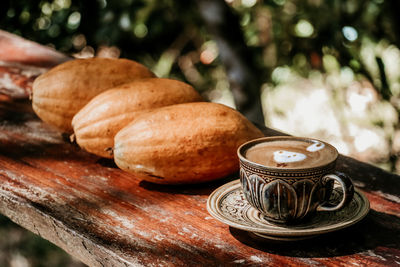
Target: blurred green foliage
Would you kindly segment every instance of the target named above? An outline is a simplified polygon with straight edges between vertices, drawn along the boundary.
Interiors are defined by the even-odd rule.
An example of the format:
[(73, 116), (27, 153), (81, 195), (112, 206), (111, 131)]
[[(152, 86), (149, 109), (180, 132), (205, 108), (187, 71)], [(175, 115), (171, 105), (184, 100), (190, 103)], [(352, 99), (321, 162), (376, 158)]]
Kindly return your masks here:
[[(192, 8), (186, 5), (184, 0), (179, 4), (174, 1), (164, 0), (160, 1), (114, 0), (110, 1), (98, 0), (79, 1), (75, 0), (34, 1), (24, 0), (19, 1), (7, 0), (2, 5), (2, 13), (0, 17), (0, 28), (17, 34), (40, 43), (52, 46), (58, 50), (67, 53), (79, 52), (88, 45), (96, 49), (100, 46), (117, 46), (122, 52), (121, 56), (138, 60), (151, 67), (155, 66), (162, 53), (177, 39), (179, 35), (192, 25), (197, 25), (196, 21), (189, 17), (195, 12), (187, 10)], [(187, 49), (193, 49), (189, 45)]]
[[(163, 76), (178, 77), (194, 84), (200, 91), (207, 90), (214, 86), (217, 82), (213, 74), (219, 66), (218, 57), (211, 62), (202, 60), (201, 55), (211, 40), (199, 16), (196, 1), (146, 0), (89, 0), (85, 1), (69, 0), (3, 0), (0, 16), (0, 28), (20, 35), (43, 44), (48, 44), (63, 52), (70, 53), (78, 52), (88, 46), (96, 50), (101, 46), (117, 46), (122, 52), (121, 56), (138, 60), (151, 68)], [(363, 43), (370, 41), (377, 43), (382, 40), (397, 46), (400, 44), (400, 20), (396, 13), (400, 6), (396, 0), (358, 0), (348, 1), (334, 0), (330, 1), (314, 0), (271, 0), (267, 1), (247, 0), (225, 0), (239, 16), (242, 32), (252, 56), (256, 59), (254, 69), (259, 70), (265, 82), (278, 83), (270, 77), (277, 67), (287, 65), (303, 76), (307, 76), (312, 69), (325, 70), (333, 65), (328, 63), (332, 56), (340, 66), (348, 66), (356, 74), (363, 75), (372, 81), (383, 98), (389, 99), (393, 94), (385, 76), (385, 68), (380, 57), (376, 55), (374, 64), (378, 66), (377, 78), (367, 69), (360, 53)]]

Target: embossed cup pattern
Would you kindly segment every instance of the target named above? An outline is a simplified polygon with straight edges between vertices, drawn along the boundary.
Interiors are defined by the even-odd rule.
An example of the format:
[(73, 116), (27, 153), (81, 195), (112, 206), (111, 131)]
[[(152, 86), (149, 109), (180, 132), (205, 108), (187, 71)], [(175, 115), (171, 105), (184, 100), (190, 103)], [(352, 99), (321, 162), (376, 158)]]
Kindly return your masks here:
[[(240, 165), (240, 179), (244, 195), (248, 202), (255, 208), (262, 213), (267, 220), (278, 223), (289, 224), (300, 221), (307, 216), (312, 214), (317, 211), (333, 211), (341, 208), (352, 200), (354, 189), (350, 179), (345, 175), (334, 171), (338, 154), (334, 155), (331, 160), (326, 164), (321, 166), (292, 169), (288, 168), (276, 168), (268, 167), (249, 161), (243, 156), (242, 151), (255, 144), (273, 139), (286, 140), (311, 140), (292, 137), (268, 137), (250, 141), (244, 144), (238, 149), (238, 153)], [(325, 204), (330, 198), (334, 184), (334, 180), (338, 182), (343, 192), (343, 197), (341, 202), (334, 206), (326, 206)]]
[(333, 186), (331, 181), (329, 185), (321, 184), (321, 179), (322, 174), (320, 173), (315, 176), (306, 176), (306, 178), (299, 178), (281, 177), (278, 172), (276, 177), (270, 174), (261, 176), (258, 173), (247, 170), (247, 172), (242, 164), (240, 172), (240, 178), (244, 194), (248, 202), (254, 207), (262, 212), (269, 220), (280, 223), (284, 223), (296, 221), (302, 219), (308, 214), (314, 212), (319, 204), (324, 202), (329, 199)]

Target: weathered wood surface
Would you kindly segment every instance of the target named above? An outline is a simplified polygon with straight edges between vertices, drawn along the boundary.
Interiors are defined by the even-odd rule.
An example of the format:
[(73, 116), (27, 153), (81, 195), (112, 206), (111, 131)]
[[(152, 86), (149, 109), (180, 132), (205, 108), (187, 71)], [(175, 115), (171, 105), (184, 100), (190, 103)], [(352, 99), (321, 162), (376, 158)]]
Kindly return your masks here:
[(53, 49), (25, 39), (21, 37), (11, 33), (1, 30), (0, 31), (0, 59), (4, 61), (12, 62), (22, 64), (45, 67), (50, 67), (61, 63), (71, 59), (71, 58)]
[[(59, 246), (85, 263), (91, 266), (233, 266), (237, 265), (254, 266), (262, 265), (266, 266), (338, 266), (342, 265), (369, 266), (395, 266), (400, 264), (400, 177), (356, 160), (342, 156), (339, 161), (339, 170), (349, 173), (358, 188), (365, 192), (371, 203), (371, 211), (363, 221), (349, 228), (308, 240), (288, 243), (251, 239), (248, 233), (231, 228), (212, 218), (206, 211), (206, 199), (214, 189), (237, 176), (206, 184), (183, 186), (173, 186), (157, 185), (142, 181), (118, 169), (111, 160), (105, 160), (89, 154), (62, 138), (60, 134), (39, 120), (33, 112), (28, 99), (16, 100), (11, 97), (0, 97), (0, 211), (15, 222)], [(278, 133), (267, 128), (266, 134), (271, 135)]]

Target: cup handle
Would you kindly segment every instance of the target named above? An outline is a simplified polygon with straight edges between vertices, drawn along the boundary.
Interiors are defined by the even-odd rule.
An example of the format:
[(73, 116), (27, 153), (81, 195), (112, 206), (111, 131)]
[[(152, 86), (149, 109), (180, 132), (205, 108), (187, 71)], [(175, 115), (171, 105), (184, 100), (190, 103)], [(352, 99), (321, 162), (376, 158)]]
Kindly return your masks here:
[(329, 174), (325, 175), (322, 179), (322, 183), (325, 184), (329, 181), (332, 180), (337, 181), (342, 189), (343, 193), (343, 197), (339, 204), (333, 207), (328, 207), (322, 205), (324, 204), (317, 206), (317, 211), (333, 211), (338, 210), (345, 206), (346, 205), (352, 200), (354, 193), (354, 188), (353, 184), (348, 176), (343, 173), (339, 172), (335, 172), (335, 174)]

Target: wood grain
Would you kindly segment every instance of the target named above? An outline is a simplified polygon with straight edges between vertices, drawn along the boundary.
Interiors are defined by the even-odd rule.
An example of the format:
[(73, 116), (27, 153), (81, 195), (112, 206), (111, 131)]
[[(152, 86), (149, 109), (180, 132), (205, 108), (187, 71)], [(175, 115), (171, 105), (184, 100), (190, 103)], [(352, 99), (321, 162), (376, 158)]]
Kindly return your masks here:
[[(186, 186), (176, 186), (158, 185), (142, 181), (116, 167), (111, 160), (101, 159), (85, 152), (75, 145), (68, 142), (56, 131), (39, 120), (31, 110), (29, 100), (15, 100), (9, 98), (0, 100), (0, 212), (22, 226), (54, 243), (90, 266), (266, 266), (312, 266), (316, 265), (331, 266), (357, 265), (362, 266), (394, 266), (400, 264), (400, 177), (356, 160), (342, 156), (339, 161), (339, 169), (350, 174), (356, 185), (364, 191), (370, 200), (372, 210), (363, 221), (347, 229), (308, 240), (289, 243), (260, 240), (243, 231), (231, 228), (212, 218), (206, 211), (207, 196), (219, 186), (233, 179), (238, 179), (236, 175), (211, 183)], [(267, 135), (281, 134), (271, 129), (263, 129)]]
[[(398, 177), (357, 161), (343, 157), (339, 168), (351, 173), (356, 183), (364, 189), (371, 202), (373, 209), (364, 221), (348, 229), (305, 241), (288, 244), (262, 241), (250, 238), (248, 233), (232, 229), (214, 219), (207, 213), (205, 205), (208, 195), (216, 188), (236, 176), (212, 183), (187, 186), (163, 186), (141, 181), (115, 167), (112, 161), (98, 158), (83, 151), (78, 147), (63, 140), (59, 133), (43, 123), (32, 113), (27, 102), (1, 103), (0, 144), (0, 211), (17, 223), (51, 241), (90, 266), (108, 266), (139, 265), (152, 266), (212, 265), (228, 265), (287, 264), (299, 266), (319, 264), (330, 265), (355, 263), (385, 265), (399, 262), (400, 207), (398, 192), (393, 192), (389, 189), (399, 185)], [(372, 183), (379, 177), (380, 182)], [(387, 186), (387, 181), (393, 184)]]

